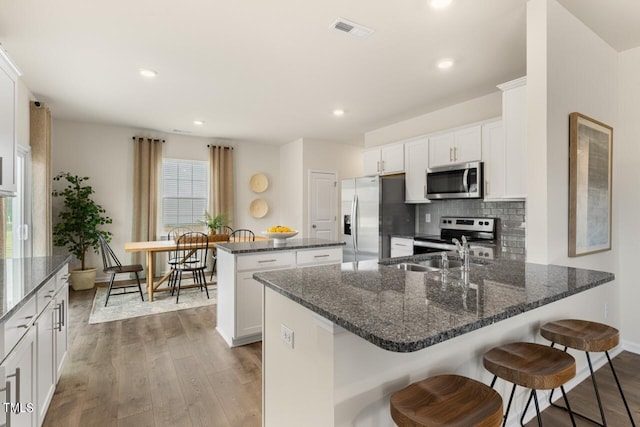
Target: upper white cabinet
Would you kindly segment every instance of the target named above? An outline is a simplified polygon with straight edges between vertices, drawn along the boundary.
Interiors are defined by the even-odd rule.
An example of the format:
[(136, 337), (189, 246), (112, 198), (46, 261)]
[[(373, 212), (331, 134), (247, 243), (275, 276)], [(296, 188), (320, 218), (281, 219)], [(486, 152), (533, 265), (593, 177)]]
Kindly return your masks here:
[(420, 203), (431, 202), (425, 197), (426, 177), (426, 170), (428, 166), (428, 145), (429, 139), (425, 136), (411, 141), (405, 142), (404, 146), (405, 162), (405, 202), (410, 203)]
[(442, 166), (455, 163), (463, 163), (481, 160), (482, 154), (482, 133), (480, 124), (429, 137), (429, 167), (433, 167)]
[(15, 196), (16, 188), (15, 170), (16, 154), (16, 124), (17, 86), (18, 76), (14, 69), (6, 59), (1, 46), (0, 49), (0, 196)]
[(392, 144), (364, 151), (363, 156), (364, 175), (381, 175), (399, 173), (404, 172), (405, 165), (404, 162), (404, 144)]
[(526, 78), (524, 77), (498, 86), (503, 92), (503, 110), (502, 119), (487, 123), (482, 126), (482, 158), (484, 162), (484, 177), (485, 181), (484, 196), (485, 200), (506, 199), (519, 199), (526, 198), (526, 173), (527, 167), (526, 144)]

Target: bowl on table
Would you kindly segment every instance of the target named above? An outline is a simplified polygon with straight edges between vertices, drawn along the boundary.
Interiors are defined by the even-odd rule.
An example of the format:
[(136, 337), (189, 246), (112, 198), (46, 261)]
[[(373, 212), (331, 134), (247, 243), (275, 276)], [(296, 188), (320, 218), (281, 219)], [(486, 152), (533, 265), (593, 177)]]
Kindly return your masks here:
[(294, 236), (298, 234), (298, 230), (293, 230), (289, 232), (275, 232), (263, 231), (262, 234), (266, 237), (273, 239), (275, 244), (282, 244), (286, 243), (286, 239), (287, 239)]

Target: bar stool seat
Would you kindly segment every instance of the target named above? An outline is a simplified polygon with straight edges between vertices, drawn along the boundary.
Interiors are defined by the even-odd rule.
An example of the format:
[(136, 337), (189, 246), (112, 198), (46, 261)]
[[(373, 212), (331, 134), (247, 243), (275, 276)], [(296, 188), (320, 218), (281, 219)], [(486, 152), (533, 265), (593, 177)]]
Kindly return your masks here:
[[(531, 389), (531, 394), (522, 416), (521, 423), (524, 419), (529, 405), (533, 398), (539, 425), (542, 425), (536, 390), (546, 390), (560, 387), (567, 403), (563, 385), (575, 376), (576, 366), (574, 358), (566, 352), (540, 344), (524, 342), (516, 342), (492, 348), (484, 354), (483, 359), (484, 367), (495, 376), (490, 386), (493, 387), (498, 377), (514, 384), (512, 390), (504, 418), (506, 422), (515, 391), (517, 385)], [(572, 413), (570, 412), (572, 423), (575, 427)]]
[(484, 427), (496, 427), (501, 424), (503, 408), (502, 399), (496, 391), (484, 384), (472, 379), (456, 375), (442, 375), (429, 378), (412, 384), (392, 395), (390, 401), (391, 417), (399, 427), (467, 427), (471, 426)]
[[(577, 412), (576, 415), (600, 426), (607, 426), (605, 415), (590, 357), (589, 352), (605, 352), (610, 367), (631, 423), (634, 427), (636, 426), (608, 352), (619, 344), (619, 331), (615, 328), (605, 324), (583, 320), (573, 319), (564, 319), (544, 324), (540, 330), (541, 335), (552, 343), (551, 348), (557, 343), (564, 346), (565, 351), (569, 348), (584, 351), (588, 362), (602, 421), (602, 424)], [(556, 407), (567, 409), (552, 403), (553, 391), (549, 397), (549, 403)]]

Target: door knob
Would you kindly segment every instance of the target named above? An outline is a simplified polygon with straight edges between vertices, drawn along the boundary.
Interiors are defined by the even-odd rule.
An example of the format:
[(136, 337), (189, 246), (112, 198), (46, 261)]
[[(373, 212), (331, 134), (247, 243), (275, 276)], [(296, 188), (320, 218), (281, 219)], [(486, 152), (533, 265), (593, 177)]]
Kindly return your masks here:
[(316, 224), (314, 224), (313, 223), (312, 228), (316, 229), (314, 228), (317, 228)]

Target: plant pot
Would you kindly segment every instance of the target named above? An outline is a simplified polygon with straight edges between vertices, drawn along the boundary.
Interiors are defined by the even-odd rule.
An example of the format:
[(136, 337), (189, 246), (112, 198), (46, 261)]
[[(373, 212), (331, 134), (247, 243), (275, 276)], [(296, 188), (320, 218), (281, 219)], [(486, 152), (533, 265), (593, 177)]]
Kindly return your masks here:
[(72, 269), (70, 272), (70, 277), (72, 289), (76, 291), (83, 290), (91, 289), (95, 286), (96, 272), (96, 268), (90, 268), (85, 270), (77, 269)]

